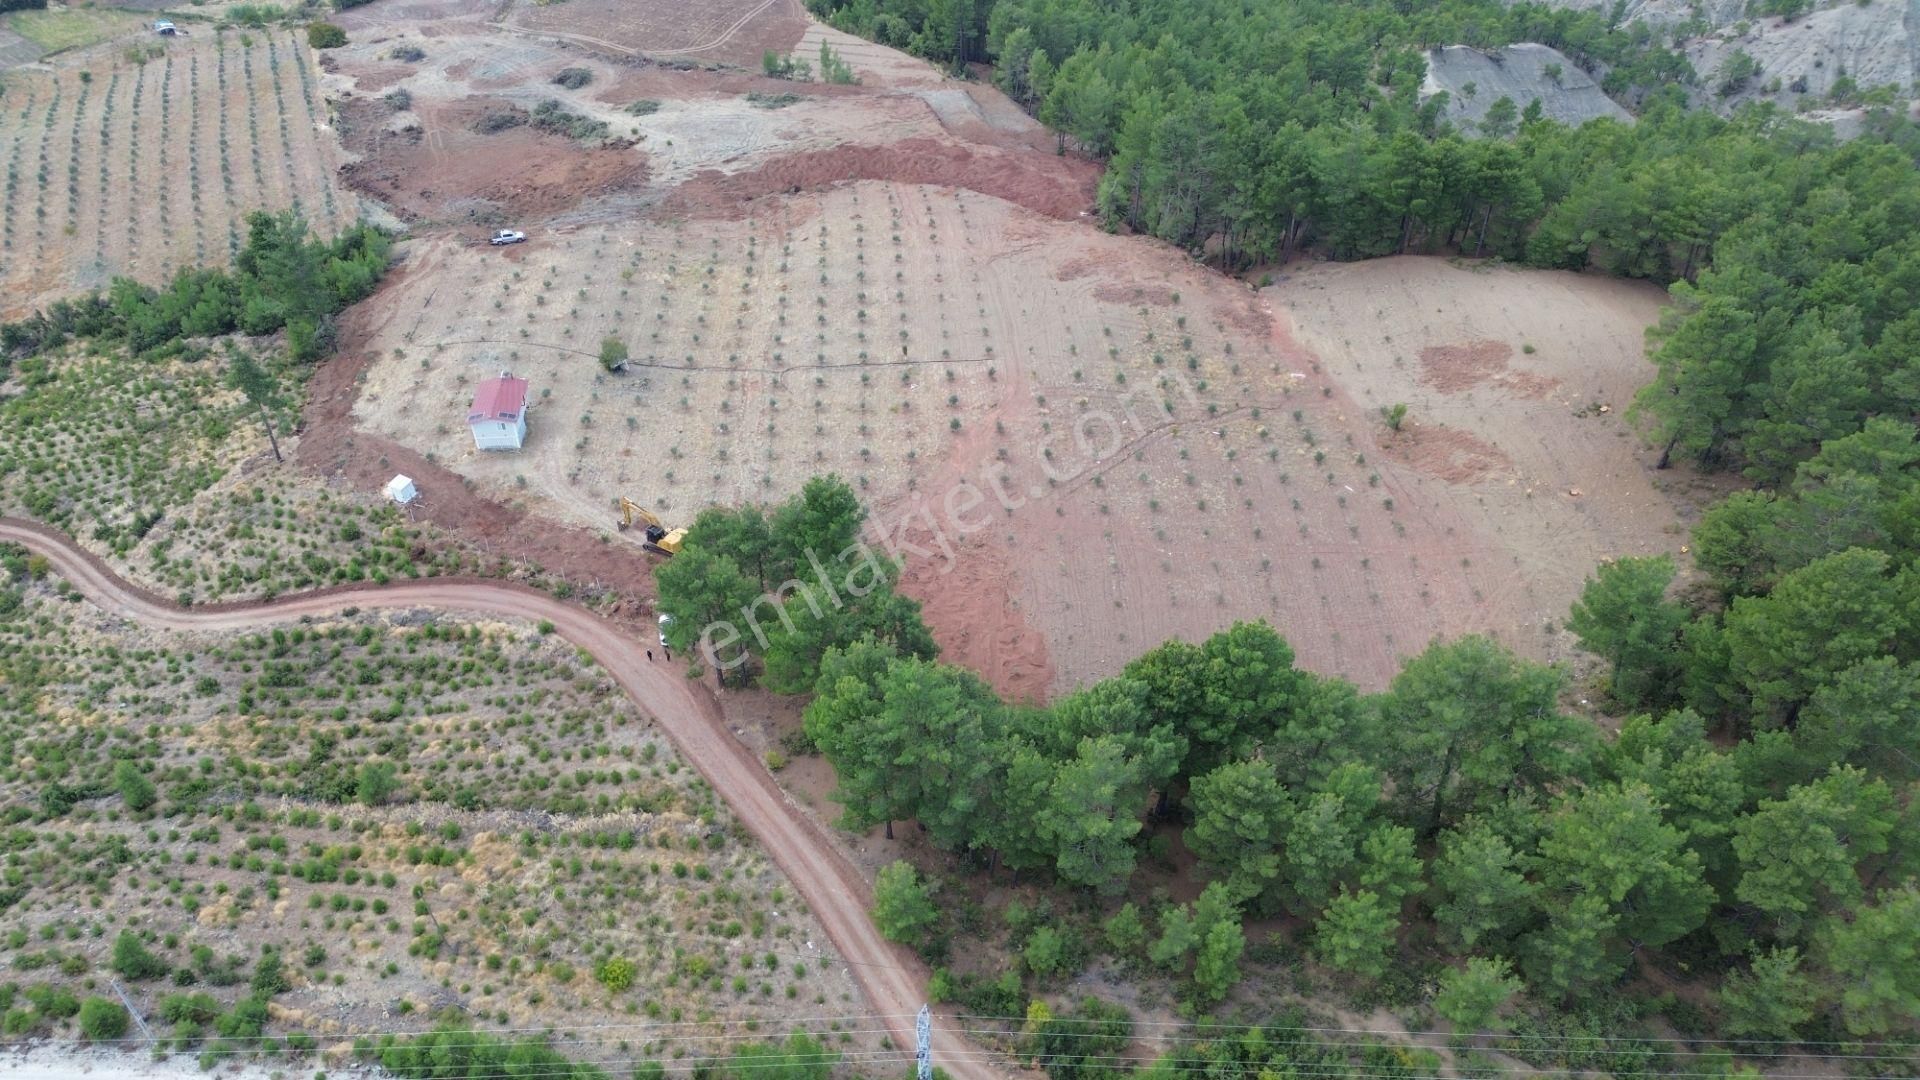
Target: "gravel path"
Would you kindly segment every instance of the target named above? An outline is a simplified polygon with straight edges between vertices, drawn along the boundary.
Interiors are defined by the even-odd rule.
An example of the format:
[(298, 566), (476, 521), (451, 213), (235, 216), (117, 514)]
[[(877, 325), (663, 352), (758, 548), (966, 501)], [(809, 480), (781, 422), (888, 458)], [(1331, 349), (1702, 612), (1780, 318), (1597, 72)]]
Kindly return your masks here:
[[(245, 630), (305, 617), (334, 615), (346, 608), (427, 608), (551, 622), (559, 635), (591, 655), (638, 705), (656, 718), (676, 745), (750, 829), (805, 900), (856, 979), (874, 1012), (883, 1015), (895, 1047), (913, 1046), (915, 1013), (925, 999), (926, 971), (915, 955), (883, 939), (867, 914), (871, 896), (864, 879), (827, 836), (774, 782), (749, 749), (727, 731), (718, 703), (678, 665), (646, 661), (642, 646), (600, 616), (524, 586), (482, 579), (443, 578), (322, 590), (269, 602), (180, 607), (128, 583), (66, 536), (34, 522), (0, 517), (0, 540), (18, 543), (43, 556), (92, 603), (113, 614), (166, 630)], [(935, 1060), (956, 1080), (991, 1080), (1008, 1072), (936, 1017), (933, 1042)]]

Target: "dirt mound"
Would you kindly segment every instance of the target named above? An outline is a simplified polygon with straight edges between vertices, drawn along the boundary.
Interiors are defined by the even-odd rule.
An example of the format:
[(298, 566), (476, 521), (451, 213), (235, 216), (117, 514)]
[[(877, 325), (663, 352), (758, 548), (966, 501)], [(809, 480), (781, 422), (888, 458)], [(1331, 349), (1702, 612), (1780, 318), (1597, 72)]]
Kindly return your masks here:
[(371, 93), (382, 91), (412, 76), (415, 72), (414, 68), (405, 64), (387, 62), (355, 65), (331, 63), (332, 57), (324, 57), (322, 67), (329, 72), (352, 77), (356, 91)]
[(476, 133), (473, 124), (483, 116), (508, 106), (482, 97), (422, 110), (416, 123), (391, 131), (396, 114), (383, 102), (352, 97), (341, 104), (344, 141), (361, 159), (342, 168), (342, 175), (354, 189), (382, 202), (405, 220), (444, 223), (521, 223), (549, 218), (600, 197), (643, 189), (648, 179), (647, 157), (639, 151), (622, 145), (591, 146), (522, 125), (491, 134)]
[(1480, 340), (1429, 347), (1422, 350), (1419, 356), (1422, 370), (1422, 381), (1446, 393), (1464, 392), (1482, 384), (1493, 384), (1526, 398), (1540, 398), (1559, 385), (1559, 380), (1535, 374), (1510, 370), (1509, 363), (1513, 351), (1511, 346), (1499, 341)]
[(1466, 431), (1435, 424), (1408, 424), (1396, 437), (1382, 442), (1381, 447), (1388, 457), (1422, 473), (1452, 484), (1472, 483), (1512, 471), (1512, 462), (1509, 456), (1493, 445)]
[(672, 192), (663, 205), (668, 212), (690, 216), (736, 218), (748, 215), (747, 202), (765, 196), (815, 190), (851, 181), (874, 180), (961, 188), (1000, 198), (1054, 218), (1074, 219), (1091, 209), (1099, 170), (1095, 164), (1074, 159), (1038, 158), (1030, 154), (977, 149), (930, 139), (911, 139), (887, 146), (854, 146), (796, 154), (775, 159), (759, 169), (728, 175), (712, 169), (701, 173)]

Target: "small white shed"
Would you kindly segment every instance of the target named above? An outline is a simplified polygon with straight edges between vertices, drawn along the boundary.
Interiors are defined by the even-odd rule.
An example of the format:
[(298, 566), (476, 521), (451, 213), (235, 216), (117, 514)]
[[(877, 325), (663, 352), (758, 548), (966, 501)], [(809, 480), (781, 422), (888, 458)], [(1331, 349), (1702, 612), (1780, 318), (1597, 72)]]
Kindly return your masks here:
[(502, 372), (500, 377), (483, 381), (477, 390), (470, 409), (468, 422), (476, 448), (481, 450), (496, 449), (518, 450), (522, 447), (527, 433), (526, 413), (529, 382), (508, 372)]
[(403, 505), (409, 504), (418, 497), (418, 491), (412, 479), (402, 474), (392, 478), (385, 487), (385, 493), (388, 498), (398, 504)]

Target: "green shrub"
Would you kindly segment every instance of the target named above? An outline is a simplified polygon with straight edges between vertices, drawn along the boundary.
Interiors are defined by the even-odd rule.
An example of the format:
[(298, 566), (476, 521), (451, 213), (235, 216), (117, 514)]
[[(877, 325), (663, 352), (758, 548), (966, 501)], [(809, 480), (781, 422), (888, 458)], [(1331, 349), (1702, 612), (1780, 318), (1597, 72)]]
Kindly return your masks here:
[(537, 129), (583, 141), (590, 141), (606, 137), (611, 132), (607, 123), (566, 111), (557, 100), (547, 99), (538, 103), (531, 111), (528, 121)]
[(252, 1039), (260, 1035), (268, 1018), (268, 1007), (265, 997), (254, 995), (237, 1001), (232, 1010), (216, 1019), (215, 1028), (221, 1036), (232, 1039)]
[(53, 1019), (66, 1019), (79, 1012), (80, 1002), (69, 990), (44, 984), (28, 988), (23, 994), (42, 1016)]
[(114, 786), (129, 809), (137, 813), (147, 810), (157, 801), (157, 791), (139, 764), (130, 760), (121, 760), (114, 768)]
[(538, 1039), (510, 1040), (470, 1030), (449, 1028), (407, 1039), (386, 1036), (379, 1045), (378, 1061), (386, 1071), (405, 1080), (472, 1080), (511, 1075), (539, 1076), (548, 1080), (604, 1080), (606, 1074), (593, 1065), (572, 1062)]
[(158, 1002), (158, 1012), (161, 1017), (171, 1023), (189, 1022), (199, 1024), (210, 1023), (219, 1016), (222, 1010), (218, 1001), (209, 994), (202, 992), (189, 994), (171, 994), (163, 996)]
[(113, 947), (110, 968), (130, 980), (137, 981), (165, 977), (171, 970), (171, 966), (146, 948), (137, 935), (130, 931), (122, 931), (116, 939)]
[(130, 1021), (127, 1011), (117, 1002), (98, 996), (88, 997), (81, 1005), (79, 1012), (79, 1024), (82, 1036), (89, 1041), (105, 1041), (119, 1038), (127, 1031)]
[(872, 916), (882, 935), (893, 941), (917, 947), (924, 944), (930, 931), (938, 919), (938, 914), (915, 868), (902, 861), (896, 861), (881, 869), (876, 876)]
[(569, 89), (576, 90), (588, 85), (593, 79), (592, 73), (588, 69), (577, 67), (568, 67), (560, 71), (551, 79), (552, 83)]
[(522, 111), (515, 109), (509, 109), (490, 112), (483, 115), (473, 124), (473, 129), (476, 133), (486, 135), (495, 134), (527, 123), (527, 115)]
[(635, 975), (635, 965), (625, 958), (615, 957), (605, 961), (596, 968), (595, 977), (609, 992), (618, 993), (630, 988), (633, 983)]
[(337, 25), (316, 21), (308, 24), (307, 33), (309, 44), (312, 48), (322, 50), (342, 47), (349, 43), (345, 31)]
[(366, 762), (361, 765), (356, 777), (356, 794), (358, 801), (367, 806), (380, 805), (398, 789), (397, 768), (392, 762)]
[[(225, 14), (225, 21), (231, 24), (259, 29), (287, 18), (288, 14), (285, 8), (276, 4), (264, 4), (242, 3), (230, 8)], [(243, 34), (241, 40), (243, 48), (247, 45), (249, 39)]]
[(282, 959), (278, 952), (269, 952), (262, 956), (257, 964), (250, 983), (250, 988), (256, 993), (268, 997), (288, 990), (291, 986), (284, 975)]
[(618, 336), (607, 336), (602, 342), (599, 355), (601, 365), (607, 372), (616, 372), (624, 370), (629, 360), (629, 352), (625, 343)]

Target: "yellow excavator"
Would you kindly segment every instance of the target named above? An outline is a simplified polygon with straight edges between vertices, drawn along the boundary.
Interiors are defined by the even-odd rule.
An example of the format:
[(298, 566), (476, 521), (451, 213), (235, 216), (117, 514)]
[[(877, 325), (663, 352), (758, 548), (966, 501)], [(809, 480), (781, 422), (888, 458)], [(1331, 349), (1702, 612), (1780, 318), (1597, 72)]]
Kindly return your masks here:
[(666, 556), (673, 556), (680, 551), (688, 530), (684, 528), (667, 530), (658, 517), (629, 498), (623, 496), (618, 500), (621, 513), (620, 529), (625, 531), (637, 523), (643, 526), (644, 546), (647, 550)]

